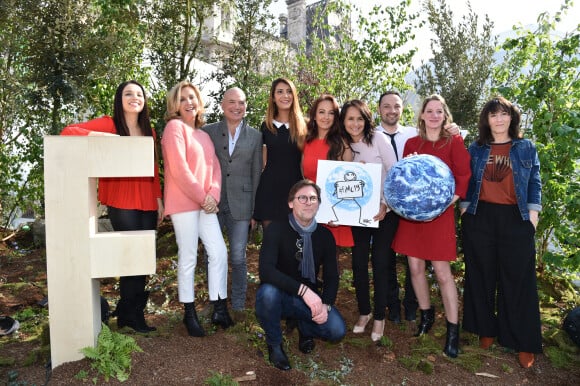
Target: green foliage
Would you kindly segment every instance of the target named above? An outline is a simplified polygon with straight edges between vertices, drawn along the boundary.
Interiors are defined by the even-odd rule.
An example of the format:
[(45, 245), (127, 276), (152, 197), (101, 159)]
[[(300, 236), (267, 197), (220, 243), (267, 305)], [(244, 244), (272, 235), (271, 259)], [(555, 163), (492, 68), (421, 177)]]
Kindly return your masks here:
[(511, 374), (513, 372), (513, 368), (507, 364), (503, 363), (501, 366), (502, 371), (507, 374)]
[(380, 339), (378, 343), (378, 345), (390, 349), (393, 347), (393, 343), (392, 340), (385, 335), (383, 335)]
[(3, 366), (12, 366), (16, 361), (17, 360), (13, 357), (10, 357), (0, 356), (0, 367)]
[(442, 95), (446, 100), (453, 115), (454, 121), (466, 128), (475, 128), (477, 124), (480, 103), (482, 99), (487, 97), (487, 91), (492, 68), (494, 49), (496, 39), (492, 37), (493, 22), (486, 16), (480, 32), (479, 25), (479, 19), (468, 1), (468, 14), (464, 16), (459, 24), (454, 23), (452, 10), (447, 4), (445, 0), (429, 0), (424, 2), (424, 9), (428, 16), (429, 25), (436, 36), (431, 42), (433, 58), (430, 62), (422, 64), (416, 72), (417, 78), (414, 83), (419, 95), (426, 96), (435, 93)]
[(234, 380), (232, 376), (228, 374), (224, 374), (214, 371), (210, 371), (211, 376), (204, 381), (204, 385), (215, 386), (237, 386), (239, 383)]
[(15, 319), (19, 321), (20, 325), (19, 331), (26, 334), (30, 336), (29, 340), (30, 339), (37, 339), (42, 333), (43, 329), (48, 323), (48, 312), (46, 308), (36, 307), (27, 307), (20, 310), (11, 316)]
[(554, 346), (550, 346), (545, 348), (544, 353), (549, 359), (552, 365), (557, 368), (572, 369), (578, 368), (580, 365), (580, 358), (578, 355), (574, 355), (559, 348)]
[(404, 367), (412, 371), (420, 371), (426, 374), (432, 374), (434, 366), (432, 362), (428, 361), (427, 359), (421, 358), (414, 356), (402, 356), (397, 359)]
[[(557, 348), (561, 351), (572, 354), (580, 354), (580, 348), (573, 342), (568, 334), (558, 326), (549, 329), (543, 332), (543, 338), (546, 345), (552, 346)], [(576, 360), (580, 360), (579, 356)]]
[(542, 192), (543, 208), (536, 234), (540, 273), (546, 268), (560, 272), (574, 272), (580, 269), (580, 181), (579, 176), (580, 167), (580, 81), (578, 77), (580, 41), (580, 26), (562, 36), (556, 32), (557, 21), (571, 6), (571, 0), (565, 0), (559, 12), (552, 17), (546, 13), (539, 15), (537, 28), (533, 31), (520, 27), (513, 29), (517, 36), (506, 40), (502, 46), (505, 61), (494, 71), (494, 91), (517, 103), (523, 113), (522, 126), (525, 136), (536, 143), (541, 164), (540, 169), (543, 187)]
[(143, 48), (143, 28), (139, 23), (139, 17), (135, 9), (141, 0), (114, 2), (91, 0), (68, 2), (54, 0), (44, 1), (40, 7), (37, 1), (26, 0), (1, 2), (0, 43), (2, 54), (0, 58), (0, 173), (4, 178), (0, 182), (0, 198), (4, 211), (2, 220), (5, 224), (18, 208), (25, 210), (32, 209), (41, 216), (43, 211), (43, 138), (45, 134), (57, 135), (65, 124), (105, 113), (110, 114), (114, 90), (121, 81), (140, 73), (141, 52)]
[[(307, 41), (300, 46), (296, 55), (294, 68), (297, 88), (300, 92), (302, 106), (307, 108), (321, 93), (331, 93), (341, 103), (353, 98), (365, 100), (373, 106), (377, 104), (379, 94), (389, 89), (396, 89), (403, 92), (409, 88), (404, 79), (405, 75), (410, 71), (412, 58), (416, 50), (413, 48), (409, 49), (405, 46), (414, 39), (414, 29), (419, 26), (417, 22), (418, 15), (407, 12), (411, 1), (405, 0), (394, 6), (378, 4), (365, 14), (357, 7), (340, 0), (330, 2), (314, 16), (312, 31)], [(351, 24), (351, 17), (355, 17), (355, 22)], [(334, 23), (329, 24), (329, 20), (338, 20)]]
[(352, 270), (347, 269), (343, 269), (341, 275), (340, 274), (339, 287), (341, 289), (345, 289), (352, 293), (356, 292), (355, 291), (353, 281), (353, 274)]
[(80, 370), (74, 377), (75, 379), (85, 381), (83, 380), (87, 380), (89, 375), (87, 371), (83, 369), (84, 370)]
[(102, 324), (102, 328), (99, 334), (96, 347), (85, 347), (80, 351), (92, 362), (91, 367), (99, 372), (105, 379), (108, 383), (110, 377), (113, 377), (122, 382), (126, 381), (130, 375), (131, 367), (131, 354), (134, 352), (143, 352), (132, 337), (111, 331), (106, 324)]
[[(268, 103), (270, 83), (274, 78), (279, 76), (283, 70), (283, 65), (281, 61), (274, 58), (284, 58), (288, 48), (286, 42), (274, 36), (274, 16), (268, 12), (268, 8), (273, 1), (245, 0), (235, 0), (236, 21), (235, 30), (231, 47), (217, 47), (216, 56), (222, 64), (221, 68), (215, 71), (208, 77), (220, 85), (219, 89), (209, 95), (217, 102), (220, 102), (225, 91), (231, 87), (240, 87), (246, 94), (248, 104), (246, 118), (252, 127), (259, 128), (263, 120), (266, 107)], [(218, 122), (221, 118), (221, 113), (213, 110), (208, 117), (208, 122)]]

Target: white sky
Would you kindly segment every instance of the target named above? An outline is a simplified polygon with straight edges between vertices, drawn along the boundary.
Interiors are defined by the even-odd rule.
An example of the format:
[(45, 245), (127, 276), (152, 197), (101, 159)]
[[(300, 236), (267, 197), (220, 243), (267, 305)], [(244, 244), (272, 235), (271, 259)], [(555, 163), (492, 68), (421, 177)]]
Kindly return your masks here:
[[(480, 17), (480, 27), (485, 19), (485, 14), (489, 15), (490, 20), (494, 22), (494, 33), (499, 34), (511, 30), (513, 25), (524, 25), (535, 24), (539, 15), (544, 12), (554, 15), (560, 8), (565, 0), (470, 0), (471, 7)], [(576, 0), (574, 4), (556, 28), (560, 31), (565, 32), (573, 31), (580, 21), (580, 1)], [(447, 4), (452, 10), (458, 22), (462, 16), (467, 14), (467, 2), (463, 0), (446, 0)], [(419, 51), (415, 56), (414, 65), (419, 64), (422, 59), (427, 60), (430, 56), (430, 39), (422, 39), (422, 45), (417, 44)], [(395, 0), (359, 0), (352, 3), (363, 4), (362, 8), (369, 8), (376, 4), (396, 5), (401, 1)], [(286, 0), (274, 1), (270, 9), (276, 18), (280, 13), (286, 13)], [(411, 11), (420, 11), (422, 0), (412, 0)], [(307, 5), (316, 2), (316, 0), (306, 0)]]

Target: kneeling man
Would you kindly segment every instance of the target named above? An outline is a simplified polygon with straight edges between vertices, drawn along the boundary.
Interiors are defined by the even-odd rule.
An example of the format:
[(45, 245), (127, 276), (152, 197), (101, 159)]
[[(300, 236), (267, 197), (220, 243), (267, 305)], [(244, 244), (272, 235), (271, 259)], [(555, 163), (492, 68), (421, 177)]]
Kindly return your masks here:
[[(299, 349), (304, 353), (309, 353), (315, 348), (314, 338), (319, 338), (334, 342), (340, 341), (347, 331), (344, 320), (339, 312), (333, 305), (336, 298), (339, 282), (338, 266), (335, 241), (329, 230), (322, 226), (317, 225), (315, 218), (320, 202), (320, 189), (313, 181), (303, 180), (296, 183), (289, 192), (288, 203), (291, 210), (288, 217), (288, 221), (271, 223), (264, 232), (259, 261), (259, 274), (261, 283), (256, 296), (256, 315), (266, 335), (270, 362), (279, 369), (284, 370), (292, 369), (282, 346), (282, 335), (281, 320), (288, 318), (297, 320), (299, 332)], [(320, 271), (321, 276), (320, 281), (317, 279)]]

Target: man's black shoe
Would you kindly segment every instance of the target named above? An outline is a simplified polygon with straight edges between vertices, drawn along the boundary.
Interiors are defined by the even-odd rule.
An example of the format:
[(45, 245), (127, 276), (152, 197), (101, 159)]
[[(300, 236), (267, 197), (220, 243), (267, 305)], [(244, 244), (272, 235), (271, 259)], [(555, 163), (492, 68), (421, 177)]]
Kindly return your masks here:
[(392, 306), (394, 307), (389, 307), (388, 316), (388, 320), (393, 322), (396, 323), (401, 323), (401, 316), (400, 307), (398, 306)]
[(299, 349), (302, 353), (307, 354), (311, 353), (314, 350), (315, 346), (314, 338), (310, 337), (307, 337), (303, 336), (301, 332), (299, 332)]
[(269, 361), (277, 368), (281, 370), (290, 370), (291, 368), (289, 361), (283, 349), (281, 343), (280, 345), (274, 346), (268, 345)]

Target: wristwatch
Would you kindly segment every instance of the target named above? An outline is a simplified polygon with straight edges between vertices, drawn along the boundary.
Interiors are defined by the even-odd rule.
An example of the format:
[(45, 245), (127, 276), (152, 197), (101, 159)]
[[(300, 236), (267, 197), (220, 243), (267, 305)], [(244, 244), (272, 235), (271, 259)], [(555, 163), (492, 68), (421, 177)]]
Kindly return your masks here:
[(331, 305), (326, 305), (327, 306), (327, 310), (329, 313), (332, 309)]

